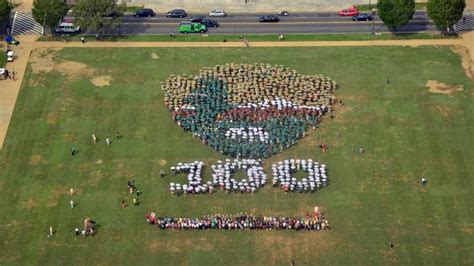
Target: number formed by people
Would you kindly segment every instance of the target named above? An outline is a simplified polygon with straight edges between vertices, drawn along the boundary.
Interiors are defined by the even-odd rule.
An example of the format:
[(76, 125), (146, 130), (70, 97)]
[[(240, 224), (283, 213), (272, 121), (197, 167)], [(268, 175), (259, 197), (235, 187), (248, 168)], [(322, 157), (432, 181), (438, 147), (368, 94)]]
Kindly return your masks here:
[[(224, 161), (218, 161), (216, 165), (211, 165), (212, 172), (212, 181), (204, 182), (202, 176), (204, 164), (201, 160), (187, 163), (179, 163), (171, 168), (174, 177), (184, 172), (187, 176), (188, 183), (184, 184), (173, 182), (170, 183), (170, 192), (174, 195), (203, 194), (211, 194), (217, 189), (221, 190), (227, 193), (252, 193), (263, 187), (266, 183), (267, 177), (263, 170), (261, 159), (227, 159)], [(329, 184), (328, 175), (328, 171), (325, 164), (321, 164), (310, 159), (291, 159), (282, 161), (272, 165), (273, 177), (273, 187), (280, 187), (286, 192), (315, 192), (320, 189), (325, 188)], [(298, 170), (304, 173), (308, 176), (299, 180), (294, 175)], [(246, 176), (240, 180), (235, 176), (238, 171), (243, 171)]]
[(195, 76), (170, 76), (162, 85), (166, 105), (172, 114), (173, 120), (185, 130), (190, 132), (204, 143), (223, 154), (238, 158), (248, 158), (255, 159), (266, 158), (296, 144), (300, 138), (304, 137), (308, 127), (315, 129), (325, 113), (330, 112), (335, 99), (333, 92), (338, 87), (336, 82), (327, 77), (320, 75), (301, 75), (294, 70), (280, 65), (276, 66), (265, 64), (227, 64), (204, 68)]

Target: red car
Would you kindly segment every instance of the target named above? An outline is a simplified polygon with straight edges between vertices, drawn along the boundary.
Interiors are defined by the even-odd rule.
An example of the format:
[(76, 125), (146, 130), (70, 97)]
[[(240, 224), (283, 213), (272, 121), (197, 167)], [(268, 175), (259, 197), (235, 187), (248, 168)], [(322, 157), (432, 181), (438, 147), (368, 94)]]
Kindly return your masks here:
[(356, 8), (352, 7), (350, 7), (350, 8), (339, 11), (339, 16), (356, 16), (360, 13), (359, 12)]

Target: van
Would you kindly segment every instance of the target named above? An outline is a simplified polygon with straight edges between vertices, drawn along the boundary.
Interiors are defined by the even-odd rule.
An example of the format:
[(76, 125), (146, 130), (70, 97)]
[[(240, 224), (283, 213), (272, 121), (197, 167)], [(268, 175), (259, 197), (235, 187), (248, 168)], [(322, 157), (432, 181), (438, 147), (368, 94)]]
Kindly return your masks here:
[(55, 32), (58, 33), (64, 34), (65, 33), (69, 34), (73, 33), (75, 34), (80, 33), (81, 30), (79, 26), (75, 26), (73, 23), (67, 22), (63, 22), (56, 26), (55, 28)]

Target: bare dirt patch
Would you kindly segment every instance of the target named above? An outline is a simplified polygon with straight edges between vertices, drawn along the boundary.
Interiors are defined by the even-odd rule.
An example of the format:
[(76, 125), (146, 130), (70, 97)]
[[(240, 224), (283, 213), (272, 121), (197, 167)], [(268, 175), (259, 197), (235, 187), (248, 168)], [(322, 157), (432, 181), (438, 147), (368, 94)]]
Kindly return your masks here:
[(51, 113), (48, 113), (47, 118), (47, 122), (50, 126), (51, 125), (57, 124), (58, 116), (58, 114), (54, 112), (49, 112)]
[(78, 62), (72, 61), (55, 61), (57, 53), (62, 49), (57, 48), (51, 49), (42, 49), (40, 48), (30, 55), (30, 63), (33, 73), (36, 74), (44, 72), (46, 73), (54, 71), (57, 71), (65, 75), (68, 80), (72, 80), (76, 79), (85, 75), (91, 75), (96, 71), (86, 64)]
[[(469, 49), (463, 46), (457, 45), (459, 46), (453, 46), (451, 49), (457, 54), (461, 56), (462, 64), (462, 66), (466, 74), (470, 79), (474, 79), (474, 63), (469, 53), (470, 53)], [(473, 52), (474, 54), (474, 51), (470, 51)]]
[(156, 53), (152, 53), (151, 56), (152, 59), (156, 60), (160, 58), (158, 54)]
[(21, 208), (31, 210), (36, 208), (39, 204), (37, 201), (32, 198), (29, 198), (28, 201), (24, 202), (21, 203)]
[(104, 75), (106, 76), (101, 76), (95, 77), (90, 81), (92, 82), (94, 86), (98, 87), (102, 87), (109, 86), (111, 81), (112, 81), (112, 77), (109, 75)]
[(98, 160), (94, 163), (98, 164), (102, 164), (103, 162), (103, 160), (101, 159)]
[(167, 161), (162, 159), (160, 159), (159, 162), (160, 166), (165, 166), (167, 163)]
[(65, 136), (63, 136), (65, 140), (69, 142), (73, 142), (77, 140), (77, 136), (73, 134), (69, 133), (65, 134), (63, 135)]
[(434, 80), (428, 80), (425, 86), (428, 87), (430, 92), (440, 94), (450, 95), (456, 92), (463, 91), (464, 88), (463, 85), (450, 85)]
[(47, 161), (43, 159), (41, 155), (31, 155), (30, 158), (30, 164), (33, 165), (38, 165), (40, 163), (46, 163)]

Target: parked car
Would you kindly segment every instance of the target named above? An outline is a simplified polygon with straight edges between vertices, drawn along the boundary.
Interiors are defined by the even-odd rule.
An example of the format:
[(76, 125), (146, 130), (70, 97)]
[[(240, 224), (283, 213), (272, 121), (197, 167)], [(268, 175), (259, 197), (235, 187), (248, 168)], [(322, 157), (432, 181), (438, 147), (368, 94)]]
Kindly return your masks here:
[(288, 11), (284, 10), (280, 10), (282, 11), (279, 11), (278, 15), (281, 16), (288, 16), (289, 15)]
[(259, 18), (259, 22), (279, 22), (279, 20), (280, 20), (278, 16), (270, 15), (266, 15), (268, 16), (263, 16)]
[(144, 8), (139, 10), (134, 13), (134, 16), (138, 18), (139, 17), (152, 17), (156, 15), (156, 14), (153, 10), (148, 8)]
[(194, 16), (189, 19), (190, 22), (201, 23), (202, 23), (202, 22), (205, 18), (204, 16), (196, 15), (198, 16)]
[(207, 28), (214, 27), (219, 27), (219, 23), (217, 21), (209, 19), (203, 19), (201, 23), (202, 24), (206, 26)]
[(166, 17), (182, 18), (187, 17), (188, 14), (187, 14), (185, 10), (181, 9), (176, 9), (169, 11), (166, 15)]
[(221, 9), (214, 9), (216, 10), (212, 10), (209, 14), (210, 17), (226, 17), (227, 15), (225, 11)]
[(352, 7), (350, 7), (350, 8), (339, 11), (339, 16), (355, 16), (359, 14), (359, 12), (356, 8)]
[(104, 14), (103, 17), (108, 18), (114, 18), (121, 17), (123, 14), (121, 12), (117, 11), (111, 11), (109, 12)]
[(76, 34), (81, 32), (81, 28), (79, 26), (75, 26), (73, 23), (67, 22), (63, 22), (54, 28), (56, 33), (65, 34)]
[(357, 15), (352, 17), (352, 20), (355, 21), (369, 21), (373, 20), (373, 19), (372, 15), (366, 14), (359, 14)]
[(180, 33), (203, 33), (207, 31), (207, 27), (206, 26), (199, 23), (194, 23), (189, 21), (185, 21), (181, 23), (178, 29)]

